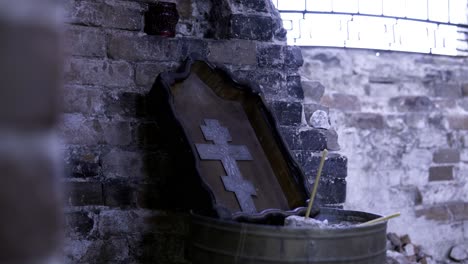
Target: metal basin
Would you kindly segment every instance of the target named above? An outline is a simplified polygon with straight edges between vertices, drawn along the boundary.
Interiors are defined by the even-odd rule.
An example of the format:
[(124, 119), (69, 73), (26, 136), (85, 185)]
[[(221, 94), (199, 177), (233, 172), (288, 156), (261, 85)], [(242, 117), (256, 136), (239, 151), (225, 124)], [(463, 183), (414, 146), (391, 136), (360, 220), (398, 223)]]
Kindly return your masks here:
[[(385, 264), (386, 252), (386, 234), (387, 222), (361, 227), (352, 226), (345, 228), (312, 229), (308, 228), (290, 228), (279, 225), (271, 225), (244, 223), (216, 219), (193, 214), (191, 221), (191, 243), (189, 253), (191, 261), (195, 264), (270, 264), (299, 263), (303, 264), (322, 263), (375, 264)], [(322, 209), (316, 219), (328, 219), (329, 223), (337, 223), (343, 221), (355, 223), (363, 223), (381, 216), (363, 212), (334, 209)]]

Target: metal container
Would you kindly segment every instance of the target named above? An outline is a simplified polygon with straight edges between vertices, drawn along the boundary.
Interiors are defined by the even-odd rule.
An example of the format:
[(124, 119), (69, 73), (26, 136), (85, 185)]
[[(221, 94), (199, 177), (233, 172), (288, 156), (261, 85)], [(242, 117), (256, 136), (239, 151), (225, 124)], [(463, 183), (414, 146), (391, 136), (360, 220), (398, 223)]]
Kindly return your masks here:
[[(191, 222), (191, 242), (189, 254), (191, 261), (195, 264), (276, 264), (296, 263), (307, 264), (317, 263), (380, 264), (385, 263), (386, 253), (386, 222), (360, 227), (352, 226), (345, 228), (312, 229), (308, 228), (293, 228), (281, 226), (245, 223), (221, 220), (193, 214)], [(363, 223), (381, 216), (363, 212), (334, 209), (322, 209), (320, 214), (315, 218), (321, 220), (328, 219), (329, 223), (337, 223), (343, 221), (355, 223)]]

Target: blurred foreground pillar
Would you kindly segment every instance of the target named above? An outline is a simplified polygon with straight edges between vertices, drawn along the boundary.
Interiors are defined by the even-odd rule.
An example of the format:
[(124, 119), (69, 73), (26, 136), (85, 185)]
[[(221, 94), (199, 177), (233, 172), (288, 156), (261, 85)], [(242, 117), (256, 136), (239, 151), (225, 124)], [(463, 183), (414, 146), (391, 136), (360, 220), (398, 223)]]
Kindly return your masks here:
[(48, 0), (1, 0), (0, 5), (0, 174), (0, 263), (51, 263), (60, 243), (61, 237), (62, 214), (58, 183), (60, 169), (57, 144), (54, 134), (54, 129), (59, 116), (58, 103), (62, 64), (59, 21), (56, 7)]

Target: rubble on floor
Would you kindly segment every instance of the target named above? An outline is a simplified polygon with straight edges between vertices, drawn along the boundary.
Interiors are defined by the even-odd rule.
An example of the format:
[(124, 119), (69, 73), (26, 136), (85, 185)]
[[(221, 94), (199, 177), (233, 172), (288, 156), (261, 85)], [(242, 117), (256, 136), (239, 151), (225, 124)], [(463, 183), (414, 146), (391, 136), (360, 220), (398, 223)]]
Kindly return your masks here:
[(465, 263), (468, 263), (468, 249), (464, 247), (459, 245), (460, 246), (454, 246), (451, 250), (449, 256), (452, 260), (459, 262), (465, 261)]
[(453, 263), (468, 264), (468, 249), (466, 246), (458, 245), (453, 247), (449, 252), (447, 260), (443, 261), (437, 261), (433, 259), (433, 257), (423, 250), (421, 246), (413, 244), (409, 236), (407, 235), (399, 236), (394, 233), (387, 233), (387, 259), (386, 264), (415, 264), (419, 263), (424, 264), (451, 264)]
[(428, 254), (422, 250), (421, 246), (416, 245), (412, 243), (410, 238), (408, 235), (400, 236), (394, 233), (387, 233), (387, 264), (413, 264), (417, 263), (426, 264), (436, 264), (437, 262)]

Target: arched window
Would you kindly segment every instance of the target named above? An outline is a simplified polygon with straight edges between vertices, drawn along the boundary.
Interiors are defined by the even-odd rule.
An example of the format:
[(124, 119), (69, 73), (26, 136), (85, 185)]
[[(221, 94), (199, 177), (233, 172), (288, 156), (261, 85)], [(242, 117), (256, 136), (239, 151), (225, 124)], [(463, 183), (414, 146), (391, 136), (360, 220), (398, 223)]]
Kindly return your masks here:
[(461, 56), (468, 56), (468, 0), (273, 0), (283, 19), (283, 25), (288, 31), (288, 44), (306, 46), (325, 46), (378, 49)]

